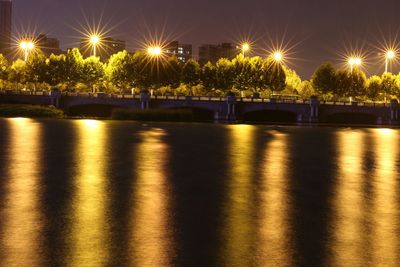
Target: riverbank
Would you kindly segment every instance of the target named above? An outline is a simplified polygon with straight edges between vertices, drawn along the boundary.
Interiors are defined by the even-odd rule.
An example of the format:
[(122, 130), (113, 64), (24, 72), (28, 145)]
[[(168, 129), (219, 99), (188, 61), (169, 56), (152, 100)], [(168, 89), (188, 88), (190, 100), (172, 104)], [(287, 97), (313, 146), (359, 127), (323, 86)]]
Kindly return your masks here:
[(181, 109), (163, 110), (159, 109), (151, 110), (138, 110), (118, 109), (114, 109), (110, 115), (106, 116), (93, 116), (84, 112), (80, 114), (69, 115), (67, 112), (65, 115), (63, 111), (52, 106), (43, 106), (23, 104), (0, 104), (0, 117), (10, 118), (11, 117), (44, 118), (54, 118), (77, 119), (103, 119), (135, 121), (174, 122), (185, 122), (204, 121), (209, 122), (213, 120), (195, 111), (188, 109)]
[(64, 114), (62, 110), (56, 108), (51, 106), (43, 106), (23, 104), (0, 104), (0, 117), (18, 117), (41, 118), (63, 118)]
[(212, 118), (212, 114), (200, 110), (192, 109), (162, 109), (142, 110), (114, 109), (110, 115), (106, 116), (91, 116), (87, 114), (77, 114), (72, 116), (66, 113), (61, 110), (51, 106), (39, 106), (24, 104), (0, 104), (0, 117), (10, 118), (15, 117), (38, 118), (75, 119), (117, 120), (122, 121), (166, 122), (185, 122), (189, 123), (196, 122), (202, 122), (209, 123), (218, 122), (224, 124), (238, 124), (261, 125), (291, 126), (324, 127), (341, 127), (372, 128), (399, 128), (399, 125), (377, 124), (368, 123), (340, 122), (329, 123), (323, 122), (318, 122), (312, 123), (291, 121), (277, 120), (266, 121), (258, 120), (244, 120), (228, 121), (220, 120), (216, 121)]

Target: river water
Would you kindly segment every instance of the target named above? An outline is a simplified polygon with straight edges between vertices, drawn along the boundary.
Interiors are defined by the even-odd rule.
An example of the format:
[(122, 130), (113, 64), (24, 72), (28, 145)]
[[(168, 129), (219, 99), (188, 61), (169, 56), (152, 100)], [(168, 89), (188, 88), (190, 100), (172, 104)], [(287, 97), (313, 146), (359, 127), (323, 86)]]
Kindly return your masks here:
[(399, 130), (393, 129), (269, 126), (124, 122), (89, 120), (38, 120), (16, 118), (0, 120), (0, 266), (267, 266), (398, 266), (400, 261), (400, 162)]

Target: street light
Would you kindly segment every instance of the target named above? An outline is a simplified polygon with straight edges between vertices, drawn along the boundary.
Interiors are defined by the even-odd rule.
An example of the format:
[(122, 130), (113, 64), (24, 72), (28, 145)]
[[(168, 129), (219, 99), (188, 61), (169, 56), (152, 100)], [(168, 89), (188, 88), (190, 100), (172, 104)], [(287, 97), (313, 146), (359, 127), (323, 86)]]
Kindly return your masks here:
[(21, 41), (19, 47), (20, 45), (20, 49), (23, 50), (24, 54), (24, 60), (27, 61), (28, 59), (29, 54), (31, 50), (33, 50), (35, 46), (33, 42), (34, 41), (26, 40), (25, 41)]
[(162, 55), (162, 48), (159, 46), (151, 46), (147, 48), (147, 53), (152, 57), (158, 57)]
[(350, 67), (350, 72), (352, 73), (355, 66), (357, 67), (361, 65), (362, 63), (362, 59), (359, 57), (351, 57), (348, 59), (348, 63)]
[[(163, 53), (163, 48), (159, 45), (150, 45), (152, 46), (148, 46), (147, 51), (148, 56), (151, 58), (156, 60), (157, 68), (157, 83), (159, 83), (159, 70), (158, 65), (160, 57), (162, 57)], [(153, 94), (153, 89), (151, 89), (150, 94), (151, 92), (151, 97)]]
[(249, 48), (251, 48), (249, 43), (245, 42), (247, 43), (243, 43), (241, 47), (242, 53), (243, 53), (243, 57), (245, 57), (245, 53), (251, 49)]
[(388, 50), (385, 55), (385, 73), (389, 72), (388, 71), (388, 68), (389, 60), (394, 59), (396, 56), (396, 54), (394, 50)]
[(100, 37), (97, 35), (94, 35), (90, 36), (90, 41), (89, 39), (91, 46), (92, 44), (93, 50), (93, 56), (96, 57), (96, 50), (97, 46), (100, 42)]
[(276, 61), (274, 62), (281, 63), (279, 62), (283, 61), (284, 57), (283, 53), (279, 51), (275, 51), (272, 56), (274, 57), (272, 58)]

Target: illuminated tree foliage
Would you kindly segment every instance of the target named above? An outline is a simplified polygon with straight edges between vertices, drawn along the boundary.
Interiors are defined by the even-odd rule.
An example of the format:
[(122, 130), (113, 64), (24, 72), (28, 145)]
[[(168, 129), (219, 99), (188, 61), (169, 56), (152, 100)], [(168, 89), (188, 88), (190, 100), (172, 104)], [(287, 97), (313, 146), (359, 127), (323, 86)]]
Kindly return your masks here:
[(381, 100), (382, 91), (381, 90), (381, 78), (378, 76), (371, 76), (367, 81), (367, 83), (366, 87), (367, 87), (366, 93), (366, 97), (372, 100)]
[(348, 98), (377, 101), (400, 97), (400, 74), (385, 73), (381, 76), (373, 76), (367, 79), (365, 73), (356, 68), (351, 71), (336, 68), (330, 63), (325, 63), (318, 67), (309, 81), (302, 81), (295, 71), (275, 60), (272, 56), (267, 58), (255, 57), (245, 57), (241, 54), (231, 60), (223, 58), (214, 64), (210, 62), (201, 66), (196, 60), (192, 59), (182, 64), (175, 56), (167, 57), (166, 55), (152, 56), (144, 51), (139, 51), (133, 54), (123, 51), (113, 55), (105, 62), (101, 62), (100, 58), (96, 57), (83, 58), (78, 49), (71, 49), (65, 54), (46, 57), (40, 52), (31, 54), (26, 62), (19, 59), (9, 63), (6, 58), (0, 55), (0, 88), (29, 89), (57, 87), (62, 90), (98, 91), (99, 90), (125, 92), (152, 90), (160, 94), (197, 94), (221, 96), (231, 92), (239, 96), (243, 93), (248, 96), (255, 93), (267, 96), (273, 93), (297, 95), (303, 99), (316, 95), (324, 99), (341, 100)]
[(313, 86), (317, 93), (323, 95), (333, 93), (337, 85), (336, 75), (336, 71), (332, 64), (328, 62), (324, 64), (317, 68), (317, 69), (312, 76), (311, 81)]
[(18, 90), (19, 85), (25, 84), (28, 80), (27, 77), (28, 77), (27, 73), (27, 69), (26, 62), (20, 59), (15, 60), (10, 67), (9, 72), (9, 76), (8, 78), (10, 82), (14, 83)]
[(336, 83), (337, 81), (336, 87), (335, 94), (345, 97), (360, 97), (366, 95), (366, 78), (364, 73), (358, 70), (354, 70), (351, 72), (341, 70), (336, 73)]
[(51, 55), (46, 61), (46, 66), (43, 78), (42, 79), (51, 86), (57, 86), (62, 84), (64, 80), (63, 74), (65, 70), (65, 55)]
[(264, 79), (266, 79), (266, 86), (273, 92), (279, 92), (285, 89), (286, 85), (286, 75), (284, 70), (281, 64), (277, 63), (273, 60), (273, 59), (269, 58), (264, 62), (264, 67), (263, 65), (264, 71)]
[(303, 99), (308, 99), (316, 94), (316, 93), (310, 81), (304, 80), (306, 81), (302, 81), (299, 87), (298, 92), (298, 93), (302, 100)]
[(216, 68), (210, 61), (203, 66), (201, 73), (201, 81), (203, 84), (206, 90), (210, 91), (216, 87), (217, 81)]
[(291, 94), (298, 94), (301, 86), (302, 82), (301, 78), (299, 77), (295, 71), (286, 67), (282, 68), (284, 69), (286, 78), (286, 87), (285, 91), (286, 91)]
[(232, 63), (230, 60), (223, 58), (216, 63), (216, 88), (227, 92), (231, 89), (232, 89), (234, 77), (234, 71)]
[(46, 57), (41, 53), (35, 53), (31, 55), (26, 63), (26, 67), (27, 75), (26, 80), (29, 82), (35, 83), (39, 83), (46, 82), (46, 70), (47, 72), (46, 63)]
[(384, 73), (381, 78), (381, 92), (386, 96), (384, 97), (397, 95), (398, 91), (398, 84), (397, 80), (400, 78), (395, 75), (391, 73)]
[(100, 84), (103, 80), (105, 76), (105, 69), (103, 65), (103, 64), (98, 57), (92, 57), (89, 57), (84, 60), (82, 69), (83, 73), (81, 81), (94, 91), (96, 91), (95, 86), (96, 84)]
[(200, 82), (201, 68), (198, 62), (192, 59), (190, 59), (183, 65), (182, 70), (182, 75), (181, 80), (182, 78), (182, 83), (192, 86), (199, 84)]
[(116, 87), (123, 91), (128, 89), (134, 85), (134, 79), (133, 75), (135, 70), (133, 64), (133, 60), (131, 56), (127, 51), (123, 51), (111, 56), (105, 68), (106, 79), (112, 83)]
[(248, 57), (244, 57), (241, 53), (239, 56), (232, 60), (233, 82), (234, 87), (238, 89), (239, 90), (247, 90), (254, 86), (251, 85), (255, 85), (254, 87), (257, 87), (254, 82), (256, 80), (254, 76), (254, 70), (253, 66)]

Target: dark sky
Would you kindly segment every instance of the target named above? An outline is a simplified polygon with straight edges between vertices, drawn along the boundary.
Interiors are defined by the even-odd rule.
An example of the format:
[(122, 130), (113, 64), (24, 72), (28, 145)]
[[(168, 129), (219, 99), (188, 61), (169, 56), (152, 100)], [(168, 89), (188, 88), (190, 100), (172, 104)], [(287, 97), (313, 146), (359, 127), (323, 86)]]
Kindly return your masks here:
[[(271, 40), (276, 43), (281, 41), (287, 48), (291, 48), (290, 59), (287, 63), (299, 73), (306, 80), (318, 65), (325, 61), (332, 61), (336, 64), (340, 64), (342, 55), (347, 51), (360, 50), (367, 55), (366, 62), (366, 70), (369, 75), (383, 72), (383, 57), (378, 55), (378, 47), (382, 47), (384, 43), (395, 42), (400, 26), (400, 0), (248, 0), (244, 1), (226, 0), (55, 0), (14, 0), (14, 30), (18, 32), (33, 28), (37, 33), (42, 32), (61, 39), (63, 49), (72, 46), (79, 40), (80, 35), (74, 28), (82, 29), (79, 23), (85, 25), (84, 18), (90, 20), (94, 19), (103, 25), (116, 26), (109, 36), (127, 40), (129, 49), (133, 50), (147, 37), (164, 33), (164, 37), (178, 40), (184, 43), (192, 43), (196, 48), (200, 43), (238, 42), (247, 36), (255, 42), (260, 54), (271, 45)], [(400, 65), (394, 64), (392, 71), (397, 73), (400, 69)], [(193, 52), (197, 55), (197, 49)]]

